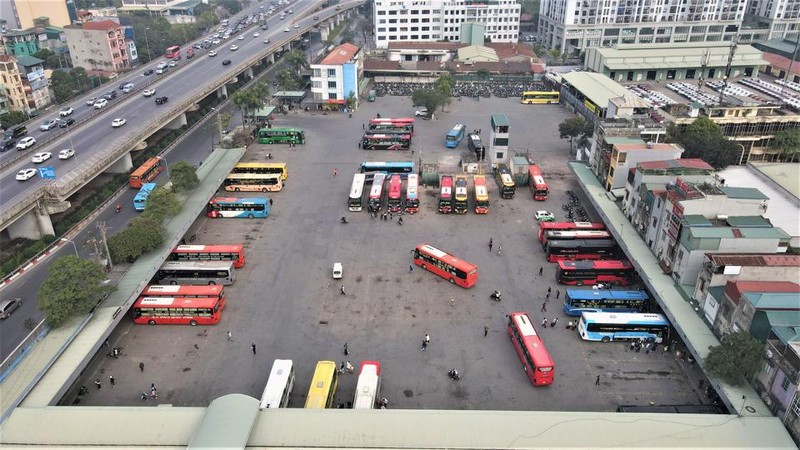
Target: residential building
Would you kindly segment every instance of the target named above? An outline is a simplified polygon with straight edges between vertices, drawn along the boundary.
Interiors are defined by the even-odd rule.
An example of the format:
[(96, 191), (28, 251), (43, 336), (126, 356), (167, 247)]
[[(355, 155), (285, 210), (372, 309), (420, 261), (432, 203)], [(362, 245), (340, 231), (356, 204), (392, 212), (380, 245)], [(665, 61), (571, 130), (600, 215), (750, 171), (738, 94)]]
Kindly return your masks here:
[(48, 26), (38, 26), (23, 30), (12, 30), (0, 35), (0, 39), (4, 48), (6, 53), (16, 56), (32, 56), (39, 51), (43, 49), (47, 49), (61, 55), (66, 54), (68, 51), (65, 34), (63, 28)]
[(33, 111), (42, 109), (50, 105), (52, 101), (51, 99), (48, 80), (45, 75), (43, 60), (30, 56), (22, 56), (17, 58), (17, 64), (24, 88), (27, 106), (29, 111)]
[[(777, 325), (800, 326), (800, 321), (795, 322), (800, 316), (800, 285), (794, 282), (784, 281), (730, 281), (726, 284), (719, 311), (715, 319), (713, 328), (716, 335), (721, 336), (734, 332), (745, 332), (762, 341), (766, 341), (773, 324)], [(780, 312), (791, 312), (782, 319), (778, 317)]]
[(0, 54), (0, 86), (2, 86), (4, 96), (7, 99), (3, 108), (13, 111), (20, 111), (29, 112), (22, 76), (17, 66), (17, 61), (14, 56), (5, 54)]
[(637, 144), (626, 143), (614, 144), (606, 164), (599, 166), (608, 169), (596, 174), (604, 182), (607, 191), (622, 191), (627, 181), (630, 168), (641, 162), (656, 161), (667, 161), (679, 159), (684, 150), (680, 145), (671, 143), (642, 142)]
[(361, 56), (360, 48), (350, 43), (345, 43), (332, 50), (320, 63), (311, 65), (312, 74), (311, 79), (311, 90), (314, 100), (320, 103), (340, 104), (345, 105), (351, 96), (355, 98), (356, 104), (352, 106), (357, 109), (359, 87), (363, 71), (363, 62)]
[(71, 24), (71, 21), (68, 10), (68, 3), (72, 4), (74, 0), (4, 0), (0, 2), (0, 16), (7, 20), (10, 29), (25, 29), (37, 26), (37, 22), (45, 19), (49, 21), (49, 24), (58, 27), (63, 27)]
[[(562, 101), (568, 102), (579, 107), (592, 118), (595, 123), (595, 130), (587, 145), (573, 145), (575, 153), (575, 160), (588, 160), (594, 174), (607, 173), (607, 167), (614, 144), (627, 144), (642, 145), (647, 142), (653, 142), (657, 143), (666, 136), (666, 127), (650, 118), (647, 114), (638, 114), (623, 118), (599, 118), (585, 105), (591, 104), (581, 91), (571, 91), (562, 89)], [(589, 93), (596, 98), (603, 94), (590, 88)], [(579, 98), (584, 98), (584, 103), (579, 103)], [(565, 93), (569, 98), (565, 100)]]
[(800, 32), (800, 0), (750, 0), (747, 6), (746, 15), (747, 22), (751, 22), (750, 27), (754, 28), (767, 29), (769, 33), (761, 39), (772, 39), (788, 37), (797, 37)]
[(762, 369), (756, 376), (753, 384), (756, 390), (769, 408), (784, 424), (796, 443), (800, 443), (800, 391), (798, 387), (800, 383), (800, 328), (796, 326), (774, 326), (767, 337), (766, 350), (764, 354)]
[(123, 28), (119, 23), (109, 20), (85, 23), (81, 26), (66, 27), (65, 32), (69, 46), (71, 59), (74, 67), (82, 67), (89, 71), (121, 72), (130, 68), (130, 58), (127, 44), (124, 38)]

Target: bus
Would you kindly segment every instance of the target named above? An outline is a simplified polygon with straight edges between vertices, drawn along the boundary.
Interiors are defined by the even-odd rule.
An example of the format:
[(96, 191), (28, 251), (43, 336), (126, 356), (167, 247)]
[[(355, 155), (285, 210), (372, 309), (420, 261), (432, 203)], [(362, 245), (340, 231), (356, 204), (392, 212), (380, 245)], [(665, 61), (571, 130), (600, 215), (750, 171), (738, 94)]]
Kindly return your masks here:
[(480, 135), (476, 134), (467, 134), (467, 142), (469, 150), (476, 154), (477, 160), (481, 160), (481, 153), (484, 149)]
[(136, 211), (142, 211), (146, 208), (147, 200), (152, 191), (157, 187), (157, 183), (144, 183), (139, 191), (136, 195), (133, 201), (133, 204)]
[(206, 215), (211, 218), (264, 218), (268, 217), (270, 208), (268, 199), (264, 198), (243, 198), (213, 197), (207, 205)]
[(316, 366), (305, 404), (305, 409), (323, 409), (332, 407), (335, 395), (338, 385), (338, 370), (334, 361), (319, 361)]
[(133, 319), (135, 324), (164, 325), (209, 325), (218, 323), (225, 305), (225, 299), (212, 297), (139, 297), (133, 305)]
[(181, 57), (180, 47), (179, 45), (176, 45), (168, 47), (165, 50), (165, 57), (171, 59), (176, 58), (180, 59)]
[(488, 192), (484, 175), (474, 175), (473, 177), (475, 200), (475, 214), (487, 214), (489, 211), (489, 199)]
[(242, 173), (232, 173), (227, 176), (223, 182), (224, 188), (227, 191), (237, 192), (246, 191), (263, 192), (261, 193), (272, 192), (277, 192), (282, 190), (283, 182), (281, 178), (281, 174), (276, 173), (270, 174)]
[(522, 93), (521, 100), (521, 104), (544, 104), (559, 103), (560, 99), (560, 93), (557, 91), (526, 91)]
[(564, 306), (563, 306), (565, 314), (572, 316), (580, 316), (582, 312), (635, 313), (643, 313), (648, 311), (649, 307), (649, 296), (644, 290), (620, 290), (598, 289), (567, 289), (565, 293)]
[(251, 162), (240, 162), (235, 165), (231, 173), (275, 174), (281, 174), (281, 180), (285, 181), (288, 176), (287, 163), (273, 163)]
[(410, 214), (413, 214), (419, 211), (418, 184), (418, 174), (409, 174), (407, 180), (406, 194), (405, 211)]
[(532, 386), (541, 386), (553, 384), (555, 372), (555, 364), (530, 320), (527, 312), (515, 312), (508, 315), (508, 324), (507, 331), (516, 352), (522, 363), (525, 372)]
[(389, 183), (387, 199), (387, 207), (390, 212), (395, 213), (399, 213), (402, 209), (401, 199), (402, 195), (402, 182), (400, 174), (392, 174), (389, 180)]
[(634, 278), (635, 274), (633, 267), (628, 261), (620, 260), (601, 260), (597, 261), (558, 261), (558, 266), (556, 279), (559, 283), (567, 285), (594, 285), (600, 283), (611, 283), (619, 285), (629, 285)]
[(370, 190), (368, 202), (368, 210), (371, 212), (376, 213), (380, 210), (382, 205), (383, 185), (387, 174), (379, 172), (374, 174), (372, 185)]
[(589, 341), (600, 341), (605, 343), (617, 340), (642, 340), (649, 342), (661, 343), (668, 339), (670, 324), (663, 315), (650, 313), (617, 313), (595, 312), (583, 312), (578, 323), (578, 331), (582, 339)]
[(468, 192), (467, 177), (464, 175), (456, 175), (454, 183), (455, 188), (454, 203), (454, 210), (456, 214), (466, 214), (468, 210)]
[(548, 240), (545, 250), (546, 255), (549, 262), (555, 262), (565, 260), (577, 261), (580, 260), (590, 260), (613, 259), (620, 257), (620, 253), (615, 241), (606, 239), (594, 239), (592, 240)]
[(612, 239), (610, 232), (603, 230), (573, 230), (567, 231), (554, 230), (550, 231), (544, 231), (543, 238), (541, 241), (543, 249), (547, 247), (547, 241), (554, 240), (564, 241), (569, 240), (604, 240)]
[(370, 120), (368, 128), (369, 130), (379, 132), (393, 132), (398, 131), (413, 135), (414, 127), (414, 118), (376, 118)]
[(259, 409), (285, 408), (288, 407), (295, 380), (295, 372), (292, 360), (275, 359), (273, 363), (267, 383), (262, 394)]
[(541, 169), (536, 165), (529, 165), (529, 187), (534, 200), (539, 201), (545, 201), (548, 196), (548, 186), (541, 173)]
[(514, 197), (516, 188), (510, 170), (506, 164), (498, 164), (495, 173), (495, 179), (503, 199), (513, 199)]
[(371, 174), (375, 172), (382, 172), (390, 174), (399, 173), (404, 180), (409, 174), (414, 172), (414, 164), (412, 161), (402, 162), (368, 162), (366, 161), (361, 163), (359, 172), (367, 174), (367, 182), (371, 179)]
[(243, 248), (243, 244), (231, 244), (229, 245), (179, 245), (174, 248), (170, 255), (169, 260), (174, 261), (233, 261), (235, 268), (242, 268), (245, 264), (245, 253)]
[(143, 184), (151, 181), (165, 169), (166, 162), (161, 157), (153, 157), (144, 162), (140, 167), (133, 171), (129, 177), (129, 187), (136, 189), (140, 189)]
[(411, 135), (403, 134), (381, 134), (365, 133), (360, 143), (360, 148), (367, 150), (409, 150), (411, 143)]
[(447, 133), (446, 137), (445, 144), (447, 148), (456, 148), (460, 143), (464, 137), (466, 132), (466, 125), (458, 123)]
[(362, 199), (366, 176), (362, 173), (356, 173), (354, 176), (353, 181), (348, 199), (348, 211), (357, 212), (363, 209)]
[(231, 285), (235, 280), (234, 266), (232, 261), (170, 261), (164, 263), (156, 273), (155, 279), (158, 284), (187, 285)]
[(440, 189), (440, 193), (439, 197), (438, 208), (439, 212), (443, 214), (447, 214), (451, 213), (453, 204), (452, 194), (453, 184), (453, 180), (452, 176), (446, 175), (441, 177)]
[(456, 284), (464, 288), (470, 288), (478, 281), (478, 269), (476, 265), (451, 255), (428, 244), (420, 244), (412, 252), (414, 263), (426, 270), (446, 279), (452, 284)]
[(380, 393), (381, 373), (380, 363), (376, 361), (362, 361), (360, 367), (359, 373), (353, 405), (353, 409), (373, 409), (375, 404), (378, 399)]
[(199, 297), (212, 297), (224, 300), (225, 296), (223, 285), (148, 285), (140, 295), (146, 297), (184, 297), (188, 298)]
[(582, 222), (539, 222), (539, 230), (538, 239), (543, 245), (546, 241), (546, 233), (549, 231), (561, 231), (584, 230), (606, 230), (606, 226), (602, 223)]
[(286, 143), (294, 145), (300, 144), (304, 144), (305, 140), (305, 134), (302, 129), (290, 128), (262, 128), (258, 130), (257, 137), (258, 144), (263, 144)]

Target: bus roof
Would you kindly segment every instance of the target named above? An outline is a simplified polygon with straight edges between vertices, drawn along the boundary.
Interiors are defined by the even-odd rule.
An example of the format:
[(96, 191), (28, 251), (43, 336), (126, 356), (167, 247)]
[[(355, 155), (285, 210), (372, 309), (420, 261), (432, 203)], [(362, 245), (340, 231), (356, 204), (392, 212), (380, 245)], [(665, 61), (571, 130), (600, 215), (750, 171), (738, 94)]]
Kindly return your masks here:
[(354, 174), (353, 182), (351, 186), (350, 194), (350, 198), (361, 198), (366, 178), (366, 174), (361, 173)]
[(149, 182), (143, 184), (139, 191), (140, 193), (142, 192), (146, 192), (148, 193), (153, 191), (157, 186), (157, 184), (153, 182)]
[(165, 296), (200, 295), (215, 296), (219, 296), (225, 288), (221, 285), (148, 285), (141, 295), (149, 297)]
[(226, 176), (226, 179), (258, 179), (256, 180), (265, 179), (270, 179), (279, 178), (282, 176), (281, 173), (231, 173)]
[(273, 363), (268, 380), (262, 395), (259, 407), (262, 409), (267, 409), (271, 407), (279, 407), (281, 402), (284, 390), (291, 375), (293, 367), (293, 361), (286, 359), (276, 359)]
[(546, 231), (545, 235), (549, 240), (568, 239), (597, 239), (610, 238), (611, 234), (605, 230), (588, 230), (584, 229), (582, 230), (550, 230)]
[(651, 313), (618, 313), (596, 312), (582, 312), (582, 320), (585, 322), (589, 321), (593, 322), (615, 324), (638, 323), (670, 325), (669, 323), (663, 315)]
[(456, 123), (453, 127), (448, 133), (448, 135), (457, 135), (459, 134), (465, 129), (465, 125), (460, 123)]
[(268, 202), (268, 198), (255, 197), (247, 198), (225, 197), (214, 197), (208, 202), (212, 204), (219, 203), (227, 203), (250, 204), (264, 204)]
[(270, 163), (264, 162), (239, 162), (233, 167), (238, 168), (286, 168), (286, 163), (280, 162), (274, 162)]
[(404, 167), (409, 166), (413, 167), (413, 161), (382, 162), (375, 162), (365, 161), (361, 163), (361, 167), (374, 167), (378, 168), (393, 167)]
[(645, 291), (639, 290), (621, 290), (599, 289), (567, 289), (566, 292), (567, 297), (574, 299), (588, 300), (595, 299), (620, 299), (624, 300), (628, 299), (633, 300), (641, 300), (648, 299), (649, 295)]
[(600, 260), (596, 261), (558, 261), (559, 269), (575, 270), (598, 269), (633, 269), (632, 265), (627, 261), (617, 260)]
[(361, 362), (359, 373), (360, 375), (365, 373), (377, 375), (379, 376), (381, 371), (381, 366), (379, 361), (373, 361), (365, 360)]
[(537, 334), (534, 327), (530, 321), (528, 314), (524, 312), (518, 312), (510, 314), (516, 324), (520, 332), (523, 336), (536, 336)]
[(508, 186), (510, 187), (515, 185), (513, 179), (510, 174), (506, 173), (502, 173), (501, 176), (501, 181), (504, 186)]
[(318, 361), (308, 393), (305, 404), (305, 408), (310, 408), (323, 409), (326, 407), (327, 395), (332, 386), (326, 384), (335, 377), (335, 373), (337, 369), (335, 361)]
[(147, 308), (186, 308), (190, 307), (195, 308), (212, 308), (217, 305), (219, 301), (219, 297), (143, 297), (138, 298), (133, 306), (136, 308), (146, 307)]
[(153, 166), (161, 163), (162, 158), (157, 156), (151, 158), (147, 160), (140, 166), (132, 172), (130, 176), (135, 178), (139, 178), (149, 170)]
[(586, 240), (580, 239), (560, 240), (549, 238), (547, 242), (548, 247), (566, 248), (599, 247), (611, 248), (616, 247), (615, 241), (608, 239), (594, 239)]
[(174, 248), (172, 252), (174, 253), (179, 252), (214, 252), (237, 251), (241, 251), (243, 248), (243, 244), (216, 244), (214, 245), (179, 245)]
[(233, 261), (170, 261), (164, 263), (161, 267), (162, 270), (182, 269), (188, 269), (195, 268), (199, 269), (212, 270), (216, 269), (220, 270), (233, 270)]
[(467, 261), (458, 258), (432, 246), (429, 244), (420, 244), (417, 248), (418, 251), (428, 254), (444, 261), (467, 272), (477, 269), (476, 265)]

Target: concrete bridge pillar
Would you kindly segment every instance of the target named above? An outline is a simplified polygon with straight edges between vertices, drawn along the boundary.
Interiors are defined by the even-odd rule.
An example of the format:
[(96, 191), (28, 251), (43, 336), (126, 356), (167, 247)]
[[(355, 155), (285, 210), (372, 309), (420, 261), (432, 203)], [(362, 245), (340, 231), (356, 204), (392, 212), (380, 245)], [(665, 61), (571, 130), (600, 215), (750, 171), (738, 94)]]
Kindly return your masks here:
[(244, 74), (247, 78), (252, 79), (254, 78), (254, 75), (252, 67), (249, 67), (244, 73)]
[(319, 32), (320, 30), (320, 40), (324, 42), (325, 41), (327, 41), (329, 34), (330, 30), (328, 25), (326, 22), (325, 26), (321, 26)]
[(273, 65), (275, 62), (275, 55), (276, 54), (273, 53), (269, 54), (267, 58), (266, 58), (269, 62), (270, 65)]
[(116, 173), (124, 173), (129, 172), (133, 167), (131, 155), (130, 153), (125, 153), (119, 160), (108, 168), (105, 172)]
[(187, 121), (186, 114), (182, 113), (167, 124), (164, 128), (171, 129), (178, 129), (182, 127), (187, 125)]
[(224, 99), (228, 97), (228, 95), (227, 90), (225, 85), (222, 85), (221, 87), (217, 89), (217, 97), (220, 99)]
[(11, 239), (20, 238), (25, 238), (35, 240), (39, 239), (46, 235), (55, 235), (54, 229), (50, 217), (47, 213), (41, 201), (30, 211), (8, 226), (7, 231)]
[(194, 103), (186, 110), (189, 111), (196, 111), (200, 108), (199, 103)]

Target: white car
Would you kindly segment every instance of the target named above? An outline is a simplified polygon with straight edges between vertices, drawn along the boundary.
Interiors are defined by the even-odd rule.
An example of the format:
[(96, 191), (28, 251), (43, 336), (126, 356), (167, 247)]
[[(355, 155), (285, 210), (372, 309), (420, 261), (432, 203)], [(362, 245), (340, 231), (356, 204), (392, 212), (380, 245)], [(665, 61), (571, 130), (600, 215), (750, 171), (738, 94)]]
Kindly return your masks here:
[(299, 28), (299, 24), (294, 24), (294, 28), (297, 29)]
[(143, 91), (143, 96), (146, 97), (150, 97), (154, 95), (155, 95), (156, 91), (155, 89), (147, 89)]
[(268, 38), (263, 41), (265, 43), (263, 44), (268, 44), (270, 43), (270, 39)]
[(289, 29), (288, 27), (284, 29), (284, 32), (290, 32), (290, 27)]
[(97, 100), (96, 100), (93, 107), (95, 108), (93, 109), (101, 109), (108, 105), (108, 101), (106, 99), (102, 98)]
[(42, 163), (48, 160), (52, 157), (52, 153), (50, 152), (41, 152), (34, 154), (32, 158), (32, 162), (37, 164)]
[(74, 112), (72, 107), (68, 107), (61, 109), (59, 112), (60, 116), (65, 117), (70, 115)]
[(253, 37), (258, 37), (261, 35), (257, 32), (254, 32), (253, 35)]
[(58, 125), (58, 120), (56, 119), (50, 119), (43, 122), (40, 126), (40, 130), (43, 131), (48, 131), (53, 128), (56, 128)]
[(544, 210), (540, 210), (535, 212), (535, 219), (540, 222), (554, 222), (555, 220), (555, 216), (551, 213), (548, 211)]
[(221, 41), (219, 39), (216, 39), (212, 40), (212, 45), (218, 45)]
[(425, 107), (423, 107), (415, 111), (414, 115), (416, 116), (414, 117), (426, 117), (428, 114), (428, 109)]
[(74, 156), (76, 152), (72, 149), (63, 149), (59, 151), (58, 158), (61, 160), (66, 160)]
[(208, 55), (209, 57), (213, 57), (217, 56), (217, 52), (214, 50), (210, 50), (212, 51), (209, 51)]
[(335, 279), (341, 279), (343, 276), (343, 268), (342, 263), (338, 262), (337, 262), (333, 264), (332, 273), (332, 278)]
[(122, 118), (117, 118), (112, 121), (112, 127), (117, 128), (117, 127), (121, 127), (126, 124), (126, 119)]
[(236, 45), (231, 45), (230, 48), (231, 51), (235, 51), (238, 50), (238, 46)]
[(237, 39), (238, 40), (244, 40), (244, 36), (243, 35), (239, 35)]
[(17, 142), (16, 147), (17, 150), (24, 150), (36, 144), (36, 140), (32, 137), (28, 136), (21, 139)]
[(15, 177), (17, 181), (26, 181), (35, 176), (37, 172), (37, 170), (33, 168), (26, 168), (28, 169), (23, 169), (18, 172)]
[(123, 93), (130, 93), (135, 87), (133, 83), (128, 83), (124, 85), (122, 89)]
[(93, 106), (96, 101), (97, 101), (97, 97), (91, 97), (86, 101), (86, 105), (89, 106)]
[(168, 63), (168, 67), (175, 67), (177, 64), (178, 63), (174, 61), (171, 61)]

